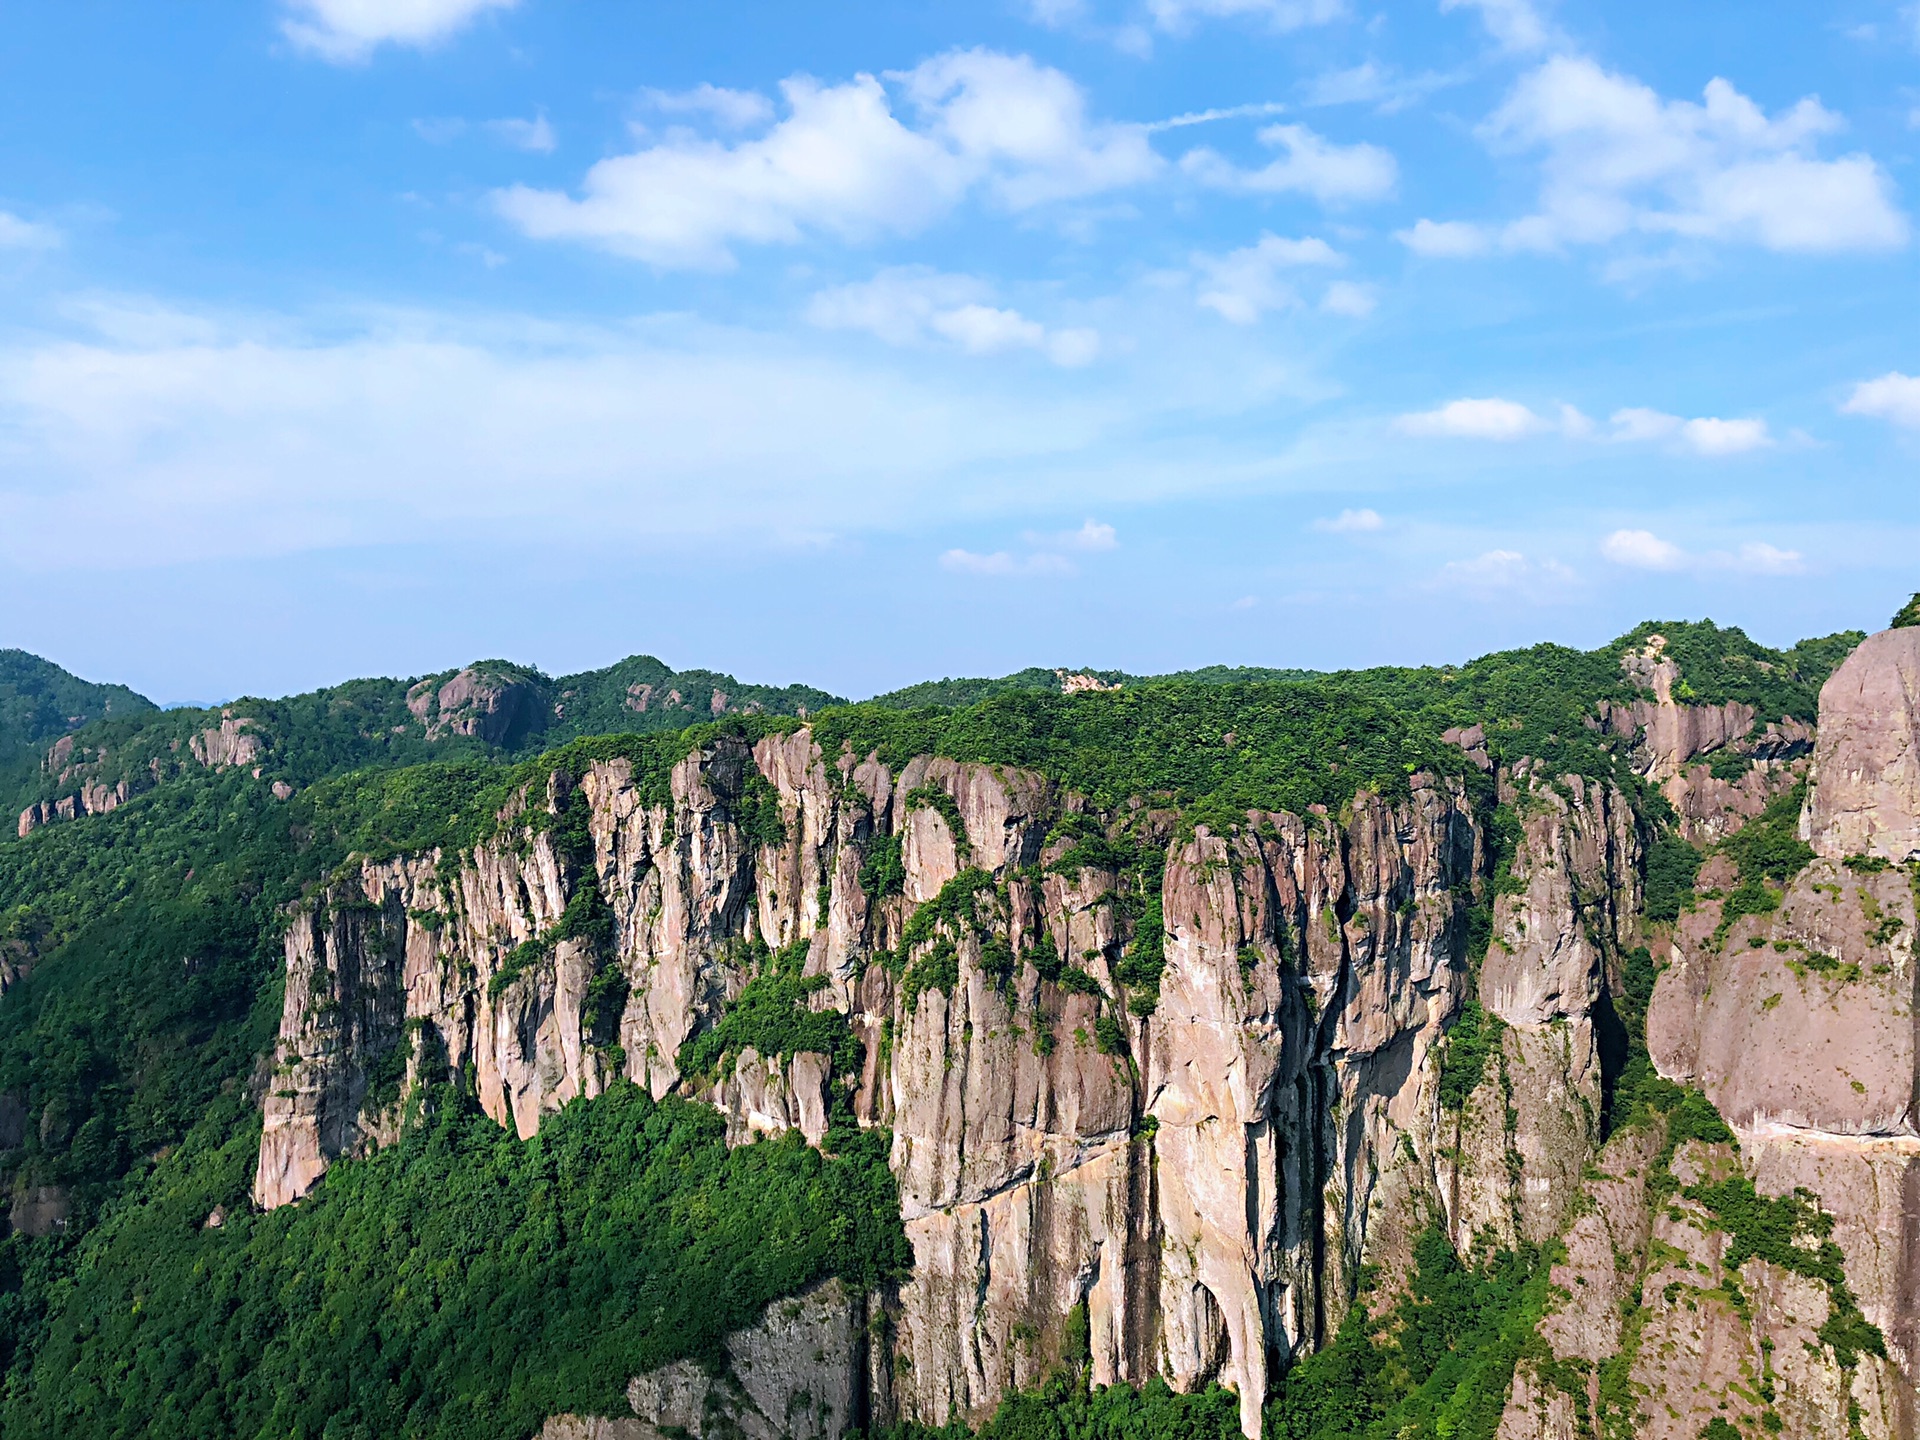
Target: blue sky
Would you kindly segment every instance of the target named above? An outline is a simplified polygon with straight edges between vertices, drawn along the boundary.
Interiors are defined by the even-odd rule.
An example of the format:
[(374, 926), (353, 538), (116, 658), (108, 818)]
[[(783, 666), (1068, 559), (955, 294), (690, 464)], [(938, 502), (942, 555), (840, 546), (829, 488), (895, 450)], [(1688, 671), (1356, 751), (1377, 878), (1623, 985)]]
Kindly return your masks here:
[(1879, 623), (1920, 583), (1920, 332), (1915, 310), (1920, 7), (1880, 0), (1811, 5), (1563, 0), (1005, 0), (967, 5), (589, 4), (566, 0), (211, 0), (193, 6), (14, 6), (0, 103), (0, 638), (168, 700), (286, 692), (365, 673), (416, 673), (495, 653), (565, 672), (634, 652), (859, 695), (929, 676), (1075, 663), (1153, 671), (1217, 662), (1308, 665), (1441, 661), (1547, 637), (1590, 646), (1649, 616), (1710, 615), (1771, 640)]

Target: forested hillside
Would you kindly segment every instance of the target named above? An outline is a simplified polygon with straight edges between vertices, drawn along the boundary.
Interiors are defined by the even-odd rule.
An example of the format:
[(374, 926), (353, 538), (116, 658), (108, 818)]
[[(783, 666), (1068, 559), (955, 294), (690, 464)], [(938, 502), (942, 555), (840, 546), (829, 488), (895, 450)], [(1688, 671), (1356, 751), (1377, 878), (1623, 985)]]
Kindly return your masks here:
[[(1248, 1376), (1273, 1440), (1500, 1434), (1517, 1375), (1540, 1359), (1565, 1241), (1528, 1207), (1516, 1128), (1543, 1124), (1520, 1094), (1556, 1036), (1594, 1034), (1589, 1110), (1572, 1177), (1650, 1135), (1637, 1167), (1743, 1236), (1738, 1194), (1699, 1186), (1684, 1157), (1733, 1138), (1699, 1092), (1654, 1074), (1646, 1038), (1655, 938), (1742, 883), (1763, 915), (1813, 854), (1790, 835), (1822, 684), (1864, 637), (1852, 632), (1773, 651), (1732, 628), (1650, 623), (1591, 653), (1542, 644), (1453, 666), (1337, 672), (1202, 671), (1157, 679), (1076, 670), (926, 684), (856, 705), (639, 658), (558, 681), (505, 662), (163, 716), (129, 690), (88, 686), (15, 651), (0, 657), (0, 739), (17, 747), (23, 802), (125, 783), (113, 807), (0, 835), (0, 1171), (12, 1232), (0, 1244), (0, 1429), (10, 1436), (531, 1436), (561, 1413), (621, 1414), (630, 1378), (686, 1358), (726, 1373), (725, 1341), (774, 1302), (835, 1276), (862, 1298), (860, 1354), (905, 1356), (918, 1343), (928, 1223), (977, 1199), (929, 1186), (913, 1086), (934, 1089), (992, 1029), (1088, 1115), (1111, 1102), (1119, 1117), (1060, 1151), (1141, 1157), (1112, 1195), (1166, 1185), (1190, 1119), (1152, 1088), (1205, 936), (1221, 926), (1234, 1024), (1258, 1028), (1298, 1069), (1300, 1144), (1333, 1145), (1324, 1122), (1369, 1003), (1393, 1008), (1432, 1127), (1354, 1154), (1382, 1171), (1405, 1154), (1491, 1192), (1479, 1234), (1412, 1194), (1390, 1226), (1362, 1207), (1344, 1260), (1332, 1234), (1335, 1171), (1293, 1199), (1308, 1279), (1272, 1359), (1198, 1354), (1177, 1393), (1127, 1357), (1162, 1352), (1081, 1299), (968, 1312), (1005, 1335), (1014, 1392), (935, 1413), (930, 1380), (903, 1360), (854, 1407), (858, 1426), (920, 1436), (1223, 1438), (1245, 1430)], [(582, 966), (574, 1059), (587, 1083), (554, 1099), (531, 1139), (502, 1126), (473, 1034), (400, 1006), (431, 959), (448, 996), (525, 1018), (517, 1045), (571, 1015), (566, 966)], [(262, 1107), (304, 1114), (294, 1015), (356, 1059), (354, 1134), (304, 1199), (259, 1210)], [(1532, 951), (1519, 900), (1591, 949), (1593, 995), (1562, 993), (1532, 1031), (1498, 985)], [(653, 993), (681, 952), (649, 951), (680, 888), (710, 896), (690, 1009), (668, 1024)], [(798, 1097), (797, 1058), (823, 1055), (819, 1130), (748, 1138), (744, 1116)], [(1630, 1434), (1632, 1353), (1564, 1380)], [(1377, 950), (1435, 965), (1417, 1015), (1366, 969)], [(1846, 1364), (1886, 1347), (1823, 1259)], [(1747, 824), (1745, 848), (1675, 809), (1675, 775)], [(1656, 752), (1659, 718), (1713, 711), (1697, 750)], [(511, 869), (505, 918), (552, 913), (524, 933), (481, 915), (481, 887)], [(286, 990), (299, 927), (327, 937), (299, 995)], [(1003, 1193), (1050, 1194), (1052, 1158)], [(1278, 898), (1317, 865), (1337, 888)], [(642, 1011), (683, 1049), (634, 1038)], [(618, 863), (658, 877), (625, 895)], [(1276, 890), (1230, 890), (1262, 865)]]
[(23, 785), (39, 762), (48, 745), (57, 738), (99, 720), (153, 714), (158, 707), (126, 686), (95, 684), (83, 681), (56, 665), (19, 649), (0, 650), (0, 794), (11, 795)]

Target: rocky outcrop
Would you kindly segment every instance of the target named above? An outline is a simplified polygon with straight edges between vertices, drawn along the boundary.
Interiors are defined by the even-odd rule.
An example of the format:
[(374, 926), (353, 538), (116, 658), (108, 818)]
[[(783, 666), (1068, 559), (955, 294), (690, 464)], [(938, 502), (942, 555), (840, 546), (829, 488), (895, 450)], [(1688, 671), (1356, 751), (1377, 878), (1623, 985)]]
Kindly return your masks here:
[(58, 820), (68, 820), (88, 815), (106, 814), (124, 804), (135, 793), (129, 781), (123, 779), (110, 786), (103, 783), (83, 784), (70, 794), (55, 799), (38, 802), (25, 808), (18, 817), (17, 833), (22, 839), (36, 829)]
[(256, 720), (246, 716), (237, 716), (230, 709), (222, 711), (219, 725), (199, 732), (189, 738), (189, 749), (194, 758), (202, 765), (212, 769), (252, 767), (261, 757), (263, 742)]
[[(1137, 806), (1104, 813), (1031, 772), (920, 756), (893, 769), (874, 756), (825, 755), (803, 729), (748, 744), (721, 736), (658, 778), (617, 757), (550, 778), (509, 805), (498, 834), (466, 852), (371, 861), (337, 880), (288, 930), (286, 999), (254, 1194), (263, 1207), (299, 1199), (335, 1160), (389, 1135), (414, 1079), (468, 1073), (486, 1112), (526, 1137), (558, 1106), (626, 1077), (660, 1095), (679, 1086), (725, 1110), (730, 1140), (792, 1126), (818, 1141), (838, 1105), (861, 1124), (889, 1126), (913, 1275), (887, 1302), (890, 1346), (873, 1361), (861, 1401), (930, 1424), (983, 1417), (1009, 1388), (1038, 1382), (1059, 1362), (1071, 1315), (1084, 1314), (1092, 1382), (1228, 1383), (1251, 1435), (1278, 1367), (1332, 1336), (1364, 1272), (1390, 1292), (1410, 1273), (1413, 1239), (1431, 1222), (1472, 1237), (1547, 1240), (1563, 1225), (1596, 1141), (1600, 1078), (1592, 1012), (1638, 900), (1639, 823), (1618, 790), (1573, 778), (1503, 773), (1502, 796), (1523, 814), (1511, 877), (1494, 903), (1487, 829), (1464, 792), (1421, 774), (1395, 803), (1363, 793), (1339, 813), (1253, 814), (1224, 834)], [(823, 1053), (774, 1054), (743, 1043), (714, 1075), (682, 1075), (681, 1046), (712, 1028), (772, 952), (796, 956), (862, 1047), (854, 1074)], [(1472, 990), (1474, 907), (1491, 903), (1493, 937), (1478, 996), (1507, 1026), (1479, 1089), (1459, 1111), (1439, 1103), (1448, 1029)], [(1157, 986), (1142, 986), (1128, 961), (1148, 952), (1165, 962)], [(1098, 863), (1075, 862), (1074, 835), (1105, 833)], [(642, 1408), (605, 1424), (680, 1425)], [(604, 906), (604, 928), (574, 926), (582, 906)], [(667, 1384), (658, 1415), (694, 1404)]]
[[(1740, 1139), (1739, 1166), (1765, 1196), (1811, 1196), (1828, 1216), (1862, 1313), (1883, 1332), (1895, 1369), (1882, 1374), (1865, 1365), (1851, 1382), (1852, 1403), (1865, 1409), (1865, 1434), (1914, 1434), (1913, 1380), (1920, 1375), (1920, 1303), (1913, 1288), (1914, 1257), (1920, 1254), (1920, 1060), (1915, 1041), (1916, 880), (1896, 863), (1920, 849), (1919, 707), (1920, 633), (1893, 631), (1868, 639), (1825, 686), (1808, 802), (1800, 824), (1817, 856), (1781, 887), (1756, 894), (1727, 857), (1711, 859), (1700, 874), (1694, 907), (1674, 928), (1648, 1016), (1648, 1047), (1660, 1073), (1704, 1089)], [(1794, 1324), (1822, 1318), (1827, 1303), (1794, 1294), (1797, 1277), (1762, 1273), (1742, 1279), (1751, 1292), (1779, 1300), (1772, 1364), (1799, 1366), (1805, 1401), (1798, 1418), (1781, 1406), (1789, 1434), (1846, 1433), (1848, 1391), (1829, 1360), (1808, 1369)], [(1724, 1358), (1748, 1342), (1692, 1331), (1675, 1355), (1714, 1383)], [(1655, 1240), (1688, 1249), (1687, 1238), (1657, 1229)], [(1682, 1408), (1696, 1430), (1707, 1412)], [(1649, 1377), (1651, 1385), (1676, 1381), (1679, 1371)]]
[(1768, 723), (1756, 734), (1756, 711), (1738, 700), (1716, 705), (1690, 703), (1676, 695), (1676, 686), (1683, 684), (1679, 666), (1665, 655), (1666, 637), (1654, 634), (1638, 649), (1621, 656), (1621, 670), (1634, 685), (1652, 696), (1627, 703), (1601, 702), (1598, 723), (1609, 732), (1634, 740), (1639, 772), (1664, 788), (1698, 757), (1729, 750), (1751, 759), (1782, 764), (1809, 753), (1813, 745), (1813, 729), (1792, 715)]
[(544, 689), (531, 677), (507, 666), (480, 664), (463, 669), (442, 683), (427, 680), (415, 684), (406, 694), (407, 709), (424, 725), (429, 741), (448, 735), (475, 737), (493, 745), (512, 745), (543, 724), (547, 707)]
[(1864, 641), (1827, 681), (1821, 693), (1821, 724), (1814, 762), (1814, 777), (1803, 824), (1804, 836), (1822, 856), (1837, 860), (1853, 855), (1875, 856), (1897, 863), (1920, 858), (1920, 626), (1885, 631)]
[(769, 1305), (758, 1324), (725, 1337), (725, 1364), (713, 1370), (692, 1361), (677, 1362), (632, 1379), (626, 1392), (631, 1415), (613, 1417), (553, 1416), (545, 1424), (539, 1440), (664, 1440), (673, 1435), (700, 1440), (836, 1440), (867, 1422), (868, 1360), (865, 1299), (848, 1294), (838, 1280), (830, 1280), (808, 1292)]

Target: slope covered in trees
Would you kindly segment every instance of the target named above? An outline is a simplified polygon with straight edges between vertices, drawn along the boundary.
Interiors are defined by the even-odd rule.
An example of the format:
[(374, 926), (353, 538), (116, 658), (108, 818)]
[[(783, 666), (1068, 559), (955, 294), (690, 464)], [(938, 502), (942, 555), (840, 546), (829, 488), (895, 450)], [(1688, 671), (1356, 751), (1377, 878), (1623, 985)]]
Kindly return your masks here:
[[(898, 694), (855, 706), (799, 686), (775, 692), (641, 658), (562, 680), (495, 667), (541, 697), (543, 721), (503, 740), (431, 730), (407, 700), (419, 683), (374, 680), (242, 707), (268, 739), (263, 770), (182, 768), (114, 812), (0, 841), (0, 1182), (14, 1198), (58, 1192), (60, 1223), (0, 1240), (0, 1418), (8, 1435), (527, 1435), (552, 1410), (606, 1406), (626, 1375), (672, 1357), (703, 1354), (766, 1301), (822, 1276), (897, 1277), (905, 1258), (882, 1133), (836, 1129), (821, 1154), (789, 1139), (728, 1152), (713, 1114), (673, 1099), (657, 1105), (628, 1087), (571, 1107), (527, 1143), (478, 1118), (460, 1086), (430, 1094), (401, 1144), (336, 1168), (308, 1204), (255, 1217), (245, 1202), (283, 979), (281, 942), (289, 906), (357, 857), (472, 848), (516, 789), (554, 769), (616, 754), (631, 759), (642, 795), (663, 799), (672, 767), (723, 731), (756, 737), (809, 724), (826, 755), (934, 756), (1036, 769), (1104, 807), (1138, 800), (1225, 828), (1250, 809), (1338, 809), (1361, 789), (1403, 797), (1417, 772), (1458, 778), (1492, 811), (1489, 782), (1443, 731), (1481, 724), (1496, 762), (1528, 757), (1621, 783), (1657, 828), (1661, 808), (1628, 766), (1629, 742), (1592, 724), (1599, 704), (1644, 698), (1619, 663), (1659, 632), (1691, 698), (1749, 703), (1763, 719), (1811, 716), (1820, 683), (1860, 637), (1846, 634), (1774, 651), (1733, 630), (1700, 623), (1645, 626), (1592, 653), (1545, 645), (1446, 667), (1372, 669), (1325, 676), (1207, 673), (1064, 693), (1053, 670), (975, 694), (961, 681)], [(1533, 1251), (1461, 1257), (1429, 1235), (1412, 1286), (1372, 1316), (1365, 1307), (1275, 1389), (1267, 1427), (1276, 1440), (1370, 1434), (1479, 1435), (1539, 1311), (1545, 1273)], [(1072, 1355), (1050, 1390), (1010, 1398), (987, 1430), (996, 1437), (1211, 1440), (1237, 1433), (1237, 1411), (1224, 1392), (1090, 1391)], [(133, 761), (218, 721), (206, 712), (149, 713), (129, 693), (97, 695), (76, 740)], [(1638, 1037), (1610, 1100), (1617, 1123), (1656, 1122), (1685, 1099), (1649, 1074)], [(1670, 837), (1649, 862), (1649, 907), (1670, 920), (1687, 902), (1699, 853)], [(787, 1028), (818, 1024), (791, 956), (751, 998)], [(1060, 864), (1138, 864), (1089, 831)], [(688, 1054), (697, 1069), (740, 1048), (723, 1022)], [(1623, 997), (1629, 1029), (1642, 1022), (1651, 971), (1633, 970)], [(43, 706), (17, 732), (54, 736)]]

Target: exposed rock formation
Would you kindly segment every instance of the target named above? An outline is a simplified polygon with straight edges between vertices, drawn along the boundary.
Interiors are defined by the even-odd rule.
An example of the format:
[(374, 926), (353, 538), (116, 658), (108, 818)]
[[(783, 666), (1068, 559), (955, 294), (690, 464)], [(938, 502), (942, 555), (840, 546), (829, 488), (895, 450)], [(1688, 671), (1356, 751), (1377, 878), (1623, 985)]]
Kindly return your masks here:
[[(1920, 631), (1893, 631), (1866, 641), (1825, 686), (1809, 803), (1800, 823), (1818, 855), (1767, 904), (1729, 910), (1737, 876), (1730, 859), (1713, 859), (1701, 872), (1696, 906), (1677, 925), (1648, 1018), (1648, 1046), (1661, 1073), (1702, 1087), (1741, 1139), (1741, 1164), (1764, 1195), (1810, 1194), (1831, 1217), (1849, 1281), (1867, 1318), (1882, 1330), (1898, 1372), (1880, 1373), (1865, 1363), (1853, 1382), (1853, 1401), (1866, 1409), (1865, 1434), (1910, 1436), (1916, 1427), (1911, 1381), (1920, 1368), (1920, 1303), (1913, 1286), (1915, 1256), (1920, 1255), (1920, 1060), (1915, 1044), (1916, 877), (1890, 863), (1920, 852), (1920, 771), (1913, 756), (1920, 736)], [(1781, 1331), (1766, 1315), (1820, 1318), (1826, 1305), (1792, 1293), (1796, 1277), (1759, 1274), (1746, 1282), (1779, 1306), (1753, 1320), (1753, 1335), (1772, 1334), (1774, 1365), (1801, 1364), (1798, 1332)], [(1804, 1375), (1805, 1407), (1797, 1418), (1781, 1406), (1790, 1434), (1846, 1434), (1846, 1395), (1834, 1393), (1832, 1366)], [(1713, 1381), (1725, 1347), (1697, 1361)], [(1694, 1253), (1685, 1239), (1656, 1228), (1656, 1239)], [(1694, 1346), (1719, 1344), (1703, 1332), (1691, 1332)]]
[[(365, 863), (292, 925), (278, 1068), (268, 1096), (256, 1200), (274, 1206), (306, 1194), (330, 1162), (389, 1132), (406, 1082), (469, 1068), (486, 1112), (525, 1137), (556, 1107), (625, 1075), (659, 1093), (687, 1086), (727, 1111), (731, 1138), (791, 1125), (817, 1139), (836, 1095), (848, 1094), (860, 1123), (887, 1125), (915, 1271), (891, 1305), (894, 1342), (867, 1387), (917, 1420), (980, 1419), (1009, 1387), (1035, 1383), (1058, 1361), (1069, 1313), (1084, 1305), (1094, 1384), (1163, 1374), (1183, 1388), (1220, 1378), (1238, 1390), (1249, 1435), (1276, 1368), (1336, 1329), (1365, 1266), (1402, 1285), (1416, 1234), (1436, 1220), (1462, 1238), (1548, 1239), (1562, 1226), (1597, 1138), (1600, 1074), (1591, 1009), (1636, 906), (1641, 834), (1621, 794), (1576, 778), (1503, 775), (1503, 795), (1525, 814), (1510, 886), (1494, 908), (1480, 997), (1509, 1026), (1478, 1090), (1455, 1112), (1438, 1102), (1445, 1031), (1470, 989), (1469, 914), (1491, 898), (1486, 831), (1464, 794), (1421, 775), (1398, 804), (1362, 794), (1340, 814), (1255, 814), (1224, 836), (1143, 810), (1083, 817), (1085, 802), (1033, 773), (920, 757), (894, 771), (872, 757), (823, 757), (806, 729), (748, 745), (723, 737), (673, 768), (663, 804), (620, 758), (555, 777), (474, 852)], [(827, 1056), (738, 1053), (716, 1084), (680, 1075), (680, 1046), (713, 1025), (752, 975), (753, 945), (799, 947), (865, 1049), (860, 1074), (835, 1075)], [(1141, 876), (1063, 860), (1087, 824), (1164, 856), (1158, 936), (1138, 934)], [(607, 906), (613, 943), (600, 954), (563, 924), (585, 885)], [(1154, 1000), (1121, 983), (1122, 959), (1156, 940), (1166, 963)], [(777, 801), (785, 842), (755, 842), (742, 818), (767, 790)], [(897, 845), (898, 890), (862, 869)], [(908, 937), (907, 920), (934, 900), (942, 923)], [(582, 806), (581, 841), (559, 838)]]
[(696, 1440), (838, 1440), (851, 1427), (865, 1427), (869, 1378), (865, 1304), (833, 1279), (810, 1291), (769, 1305), (758, 1324), (726, 1337), (726, 1365), (716, 1373), (685, 1360), (634, 1378), (628, 1388), (629, 1417), (553, 1416), (542, 1429), (541, 1440), (665, 1440), (672, 1435), (692, 1436)]
[(1814, 764), (1814, 781), (1802, 829), (1820, 855), (1837, 860), (1850, 855), (1877, 856), (1898, 863), (1920, 857), (1920, 626), (1885, 631), (1864, 641), (1827, 681), (1821, 696), (1822, 721)]
[(197, 733), (188, 739), (192, 756), (207, 768), (251, 767), (260, 758), (262, 743), (257, 724), (251, 717), (235, 717), (231, 710), (223, 710), (219, 725)]
[(450, 734), (479, 738), (490, 744), (511, 745), (544, 719), (545, 696), (539, 685), (508, 668), (483, 664), (467, 667), (436, 687), (431, 680), (415, 684), (407, 694), (407, 708), (425, 727), (428, 740)]

